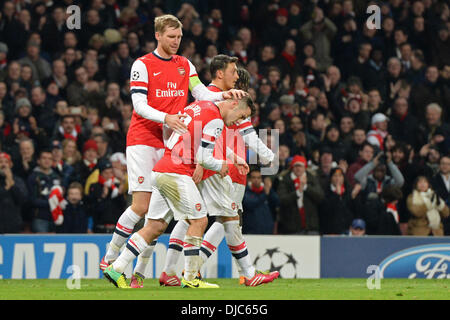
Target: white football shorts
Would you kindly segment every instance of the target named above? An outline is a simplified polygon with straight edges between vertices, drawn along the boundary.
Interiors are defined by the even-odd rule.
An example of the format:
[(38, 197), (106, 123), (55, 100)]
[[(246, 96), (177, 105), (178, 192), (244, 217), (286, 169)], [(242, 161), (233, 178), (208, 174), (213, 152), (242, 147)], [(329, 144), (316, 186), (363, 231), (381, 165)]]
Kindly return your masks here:
[(216, 216), (233, 217), (238, 215), (237, 210), (238, 210), (238, 206), (236, 202), (233, 198), (234, 190), (233, 184), (231, 179), (228, 175), (223, 178), (218, 174), (215, 174), (202, 181), (197, 185), (204, 200), (208, 214), (211, 216)]
[(243, 210), (243, 208), (242, 203), (245, 192), (245, 185), (233, 182), (233, 185), (234, 189), (231, 197), (236, 204), (238, 209)]
[(156, 219), (163, 219), (168, 223), (171, 221), (172, 217), (176, 220), (197, 219), (207, 216), (206, 207), (199, 190), (190, 176), (173, 173), (152, 172), (153, 191), (148, 212), (145, 218)]
[(151, 174), (154, 166), (164, 155), (164, 148), (156, 148), (144, 145), (135, 145), (126, 147), (126, 155), (128, 179), (128, 193), (131, 194), (135, 191), (152, 192)]

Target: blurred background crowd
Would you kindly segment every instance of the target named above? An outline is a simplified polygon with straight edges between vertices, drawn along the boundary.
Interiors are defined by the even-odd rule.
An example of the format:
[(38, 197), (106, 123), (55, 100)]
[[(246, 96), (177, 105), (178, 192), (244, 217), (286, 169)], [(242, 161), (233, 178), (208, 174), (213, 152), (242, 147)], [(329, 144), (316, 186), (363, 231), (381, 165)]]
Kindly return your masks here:
[[(0, 233), (58, 232), (65, 233), (107, 233), (113, 231), (118, 218), (129, 203), (125, 155), (126, 135), (133, 109), (129, 89), (129, 72), (135, 59), (155, 49), (153, 17), (168, 13), (175, 15), (183, 22), (183, 38), (179, 52), (194, 64), (205, 86), (212, 80), (208, 64), (216, 54), (235, 55), (250, 74), (250, 94), (256, 102), (258, 111), (252, 119), (254, 128), (268, 130), (268, 146), (278, 146), (273, 176), (261, 175), (261, 166), (252, 166), (244, 199), (243, 233), (267, 234), (402, 235), (450, 235), (449, 207), (450, 173), (450, 129), (449, 118), (450, 96), (450, 9), (447, 0), (417, 0), (362, 1), (354, 0), (229, 0), (225, 1), (75, 0), (16, 0), (2, 2), (0, 17)], [(81, 10), (81, 29), (68, 29), (66, 8), (75, 3)], [(367, 7), (373, 4), (379, 7), (380, 30), (367, 27)], [(278, 142), (271, 132), (278, 129)]]

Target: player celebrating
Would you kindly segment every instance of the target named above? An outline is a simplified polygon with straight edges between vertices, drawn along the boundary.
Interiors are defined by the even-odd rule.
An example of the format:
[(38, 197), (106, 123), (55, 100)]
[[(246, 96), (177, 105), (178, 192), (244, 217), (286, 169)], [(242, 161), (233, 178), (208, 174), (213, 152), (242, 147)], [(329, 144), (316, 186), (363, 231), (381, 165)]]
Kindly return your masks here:
[[(278, 276), (276, 273), (265, 277), (261, 282), (249, 280), (256, 277), (260, 278), (260, 273), (256, 273), (247, 254), (247, 250), (237, 250), (230, 242), (235, 228), (240, 229), (239, 222), (239, 216), (230, 211), (231, 217), (224, 217), (213, 223), (206, 233), (201, 248), (201, 256), (204, 261), (213, 253), (225, 235), (228, 235), (227, 242), (239, 266), (244, 265), (244, 269), (240, 268), (245, 275), (240, 280), (247, 285), (258, 285)], [(223, 157), (226, 153), (231, 154), (230, 150), (226, 151), (221, 146), (222, 144), (232, 149), (233, 153), (238, 155), (238, 162), (245, 158), (245, 149), (244, 142), (259, 155), (264, 162), (269, 162), (273, 160), (275, 154), (258, 138), (249, 118), (237, 124), (227, 127), (227, 132), (224, 131), (215, 149), (215, 158), (220, 153)], [(220, 92), (234, 87), (239, 79), (239, 85), (248, 90), (249, 82), (248, 72), (244, 69), (236, 67), (237, 58), (224, 55), (218, 55), (211, 60), (210, 69), (213, 79), (208, 88), (213, 91)], [(165, 266), (159, 280), (161, 285), (168, 286), (180, 286), (180, 280), (176, 275), (175, 268), (180, 254), (183, 249), (183, 238), (189, 226), (183, 221), (178, 221), (170, 236), (169, 245)], [(215, 181), (214, 172), (209, 170), (204, 171), (198, 165), (193, 178), (196, 183), (203, 179), (207, 188), (202, 188), (202, 195), (209, 196), (208, 189), (214, 194), (207, 205), (208, 214), (221, 216), (222, 204), (230, 201), (220, 186), (222, 182)], [(229, 169), (233, 187), (228, 195), (234, 203), (238, 213), (242, 211), (242, 201), (245, 191), (246, 173), (242, 173), (231, 163)], [(223, 208), (224, 213), (230, 208)], [(243, 239), (240, 232), (239, 240)], [(215, 208), (211, 211), (209, 210), (211, 206)], [(224, 196), (224, 200), (217, 200)], [(211, 183), (214, 187), (208, 188)], [(238, 245), (245, 244), (243, 241)]]
[[(206, 206), (192, 178), (197, 162), (204, 167), (218, 173), (218, 177), (224, 178), (229, 170), (226, 161), (217, 160), (212, 156), (216, 139), (220, 136), (225, 122), (228, 126), (248, 117), (254, 110), (253, 101), (248, 97), (238, 100), (225, 100), (215, 104), (208, 101), (198, 101), (184, 108), (188, 132), (181, 136), (173, 133), (167, 144), (164, 156), (153, 168), (152, 178), (155, 188), (146, 217), (147, 223), (143, 228), (131, 236), (125, 248), (116, 261), (105, 269), (104, 274), (112, 283), (119, 287), (124, 288), (128, 287), (123, 273), (126, 266), (160, 235), (164, 232), (172, 218), (178, 221), (184, 219), (189, 226), (183, 241), (185, 260), (185, 273), (181, 283), (182, 287), (199, 288), (217, 288), (218, 286), (204, 282), (196, 276), (203, 262), (199, 255), (203, 234), (207, 224), (207, 217)], [(195, 133), (200, 126), (201, 135)], [(231, 207), (231, 202), (226, 205)]]
[(195, 68), (189, 60), (181, 56), (176, 55), (182, 36), (182, 23), (173, 15), (164, 15), (155, 18), (155, 37), (158, 43), (155, 51), (139, 58), (132, 64), (130, 79), (130, 90), (134, 109), (127, 137), (127, 144), (126, 153), (129, 187), (129, 191), (132, 195), (132, 203), (119, 218), (107, 252), (100, 264), (100, 269), (104, 270), (107, 266), (117, 258), (120, 249), (132, 232), (135, 225), (148, 211), (152, 189), (150, 174), (155, 163), (162, 157), (164, 152), (163, 131), (163, 125), (182, 135), (186, 128), (182, 121), (184, 116), (177, 114), (186, 106), (188, 97), (188, 90), (191, 90), (193, 96), (198, 100), (205, 100), (216, 101), (233, 97), (241, 97), (244, 92), (233, 90), (223, 93), (213, 93), (202, 84), (197, 76)]

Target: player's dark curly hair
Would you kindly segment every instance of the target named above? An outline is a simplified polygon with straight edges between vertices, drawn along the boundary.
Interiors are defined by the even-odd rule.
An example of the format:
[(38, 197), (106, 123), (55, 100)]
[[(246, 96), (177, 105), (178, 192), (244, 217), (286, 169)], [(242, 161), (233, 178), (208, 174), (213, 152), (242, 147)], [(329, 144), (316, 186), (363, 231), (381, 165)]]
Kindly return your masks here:
[(248, 90), (250, 86), (250, 75), (248, 71), (243, 67), (238, 67), (237, 71), (239, 76), (239, 77), (235, 84), (235, 88), (238, 89), (248, 92)]

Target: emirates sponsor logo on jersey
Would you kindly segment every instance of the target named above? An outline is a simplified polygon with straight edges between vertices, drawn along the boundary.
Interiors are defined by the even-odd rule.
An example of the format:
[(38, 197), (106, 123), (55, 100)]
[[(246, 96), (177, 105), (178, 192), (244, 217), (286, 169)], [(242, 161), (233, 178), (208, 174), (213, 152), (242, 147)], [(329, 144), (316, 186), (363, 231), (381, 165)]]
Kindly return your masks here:
[(183, 90), (177, 90), (169, 89), (165, 90), (157, 89), (156, 90), (155, 94), (157, 98), (176, 97), (181, 97), (185, 96), (185, 91)]
[(185, 69), (182, 67), (178, 67), (177, 69), (180, 75), (183, 76), (185, 75)]

